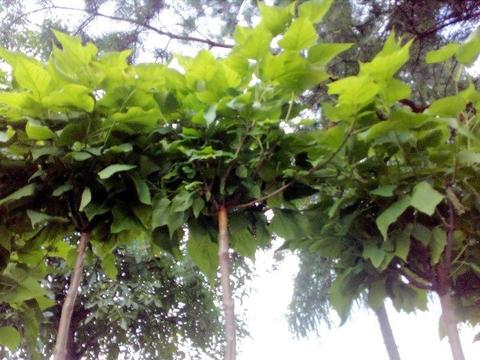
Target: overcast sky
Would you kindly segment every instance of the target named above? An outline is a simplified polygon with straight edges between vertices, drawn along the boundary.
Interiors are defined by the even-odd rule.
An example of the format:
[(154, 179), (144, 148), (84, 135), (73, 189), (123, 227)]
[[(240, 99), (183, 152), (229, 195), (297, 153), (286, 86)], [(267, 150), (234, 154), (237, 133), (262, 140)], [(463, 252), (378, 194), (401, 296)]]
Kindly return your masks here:
[[(247, 309), (248, 327), (252, 337), (242, 341), (239, 347), (240, 353), (239, 360), (350, 360), (354, 359), (365, 360), (387, 360), (387, 356), (375, 314), (364, 309), (354, 311), (350, 319), (344, 326), (339, 328), (323, 329), (320, 339), (296, 340), (289, 332), (285, 316), (293, 288), (293, 279), (298, 268), (297, 258), (290, 254), (272, 272), (273, 258), (272, 252), (262, 252), (257, 254), (256, 268), (257, 274), (253, 285), (254, 291), (242, 307)], [(403, 360), (451, 360), (450, 349), (446, 339), (439, 341), (438, 328), (440, 312), (438, 301), (431, 304), (429, 313), (399, 314), (387, 303), (387, 308), (400, 352)], [(480, 328), (474, 329), (466, 326), (462, 328), (461, 335), (467, 360), (480, 360), (480, 342), (472, 343), (475, 333), (480, 332)], [(104, 19), (93, 22), (89, 27), (89, 31), (99, 34), (109, 31), (125, 29), (126, 23), (114, 23)], [(194, 55), (199, 47), (193, 46), (180, 46), (173, 41), (168, 49), (187, 55)], [(168, 39), (155, 34), (151, 34), (144, 39), (145, 46), (167, 44)], [(173, 32), (176, 21), (174, 13), (166, 13), (161, 20), (161, 24)], [(60, 13), (63, 19), (68, 19), (72, 26), (79, 23), (81, 13), (64, 11)], [(83, 0), (53, 1), (58, 5), (83, 8)], [(140, 57), (141, 62), (153, 59), (147, 52)], [(45, 14), (37, 13), (31, 20), (40, 21)], [(30, 1), (25, 1), (26, 11), (34, 9)], [(103, 13), (108, 13), (113, 9), (107, 5), (101, 9)], [(480, 65), (478, 61), (472, 70), (476, 72), (480, 71)], [(211, 19), (208, 26), (215, 26), (215, 20)]]

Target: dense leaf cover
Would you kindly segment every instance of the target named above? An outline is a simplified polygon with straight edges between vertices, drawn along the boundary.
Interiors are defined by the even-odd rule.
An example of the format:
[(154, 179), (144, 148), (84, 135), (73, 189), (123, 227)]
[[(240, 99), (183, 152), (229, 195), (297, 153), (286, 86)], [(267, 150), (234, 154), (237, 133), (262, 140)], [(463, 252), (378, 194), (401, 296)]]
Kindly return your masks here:
[[(233, 249), (240, 255), (253, 258), (257, 248), (268, 245), (273, 234), (286, 240), (285, 247), (306, 249), (334, 261), (336, 274), (329, 298), (344, 320), (354, 299), (366, 293), (372, 306), (389, 296), (399, 309), (411, 310), (426, 307), (424, 288), (441, 292), (453, 290), (467, 321), (478, 322), (479, 246), (475, 220), (479, 214), (477, 110), (480, 96), (473, 86), (432, 103), (422, 114), (398, 102), (410, 96), (410, 86), (394, 77), (409, 58), (410, 42), (403, 44), (392, 33), (381, 52), (370, 62), (360, 64), (360, 73), (331, 83), (327, 89), (337, 102), (323, 105), (324, 114), (333, 126), (317, 131), (301, 122), (301, 94), (329, 78), (324, 66), (352, 44), (318, 43), (316, 28), (332, 2), (311, 0), (296, 8), (259, 6), (263, 18), (255, 28), (236, 27), (235, 45), (227, 57), (218, 59), (205, 49), (193, 57), (178, 56), (172, 65), (126, 63), (130, 52), (99, 53), (93, 44), (82, 45), (80, 39), (55, 31), (58, 42), (46, 64), (24, 55), (1, 50), (0, 55), (12, 68), (10, 85), (0, 95), (1, 134), (0, 163), (0, 253), (1, 275), (0, 300), (22, 315), (24, 328), (3, 327), (5, 345), (15, 350), (21, 330), (35, 359), (39, 327), (44, 311), (55, 304), (52, 293), (39, 284), (53, 270), (46, 258), (59, 257), (71, 263), (76, 248), (71, 243), (81, 231), (91, 233), (91, 255), (97, 256), (106, 275), (117, 280), (114, 250), (134, 244), (143, 244), (153, 255), (166, 251), (178, 260), (186, 253), (213, 284), (218, 267), (217, 212), (226, 208), (229, 212), (229, 230)], [(478, 33), (465, 44), (451, 45), (429, 55), (428, 62), (444, 61), (453, 56), (467, 65), (479, 55)], [(265, 210), (273, 210), (272, 221), (267, 220)]]

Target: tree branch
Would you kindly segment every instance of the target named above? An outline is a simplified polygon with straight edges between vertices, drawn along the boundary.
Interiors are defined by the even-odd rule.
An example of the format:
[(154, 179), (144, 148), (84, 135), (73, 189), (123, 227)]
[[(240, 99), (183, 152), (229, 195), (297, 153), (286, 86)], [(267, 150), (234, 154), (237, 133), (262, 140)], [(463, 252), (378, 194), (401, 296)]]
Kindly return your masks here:
[(207, 39), (185, 35), (180, 35), (163, 30), (146, 23), (141, 22), (133, 19), (129, 19), (113, 15), (104, 14), (97, 11), (91, 13), (84, 9), (65, 6), (55, 6), (55, 5), (36, 9), (22, 14), (13, 20), (10, 24), (11, 26), (21, 19), (35, 13), (51, 10), (66, 10), (86, 13), (96, 17), (96, 16), (118, 21), (130, 23), (152, 31), (160, 35), (166, 36), (172, 39), (196, 42), (206, 44), (211, 47), (232, 48), (233, 44), (226, 44)]

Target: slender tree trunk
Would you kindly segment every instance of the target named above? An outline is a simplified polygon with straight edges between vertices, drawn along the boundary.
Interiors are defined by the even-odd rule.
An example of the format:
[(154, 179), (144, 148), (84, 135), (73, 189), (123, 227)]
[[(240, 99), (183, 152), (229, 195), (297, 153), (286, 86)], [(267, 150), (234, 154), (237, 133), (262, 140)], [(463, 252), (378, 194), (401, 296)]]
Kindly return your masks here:
[(441, 295), (439, 294), (442, 311), (442, 315), (441, 315), (444, 327), (449, 341), (452, 354), (454, 360), (465, 360), (465, 358), (462, 347), (458, 331), (457, 325), (457, 321), (455, 313), (454, 306), (450, 295), (447, 291), (445, 294)]
[(68, 292), (62, 307), (61, 316), (57, 334), (56, 343), (54, 351), (54, 360), (67, 360), (69, 332), (70, 324), (79, 287), (82, 279), (86, 248), (89, 238), (89, 234), (83, 231), (80, 235), (80, 242), (77, 249), (77, 255), (74, 269), (71, 278)]
[(395, 340), (386, 309), (383, 303), (379, 308), (375, 309), (374, 310), (378, 320), (382, 334), (385, 346), (390, 360), (401, 360), (400, 355)]
[(218, 226), (219, 233), (218, 237), (219, 249), (218, 257), (219, 255), (220, 277), (225, 323), (224, 325), (225, 329), (225, 360), (236, 360), (236, 331), (234, 305), (230, 283), (230, 271), (229, 248), (228, 219), (227, 210), (223, 205), (218, 212)]

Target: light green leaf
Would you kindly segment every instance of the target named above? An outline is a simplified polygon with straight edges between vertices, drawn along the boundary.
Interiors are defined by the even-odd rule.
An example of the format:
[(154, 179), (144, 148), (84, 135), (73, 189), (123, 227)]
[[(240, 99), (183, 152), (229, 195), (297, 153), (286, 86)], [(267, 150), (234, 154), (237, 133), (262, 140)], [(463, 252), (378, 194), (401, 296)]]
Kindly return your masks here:
[(18, 346), (19, 346), (21, 341), (21, 337), (17, 329), (11, 326), (3, 326), (5, 327), (0, 327), (0, 345), (8, 348), (11, 352), (15, 351)]
[(113, 175), (119, 172), (122, 172), (134, 169), (136, 168), (136, 165), (120, 164), (114, 164), (108, 166), (102, 170), (98, 173), (100, 179), (107, 179), (111, 177)]
[(295, 3), (291, 3), (290, 5), (285, 7), (277, 6), (268, 6), (261, 2), (258, 5), (260, 12), (262, 25), (271, 32), (273, 36), (275, 36), (283, 32), (290, 21), (291, 21), (294, 9)]
[(306, 17), (315, 24), (321, 22), (323, 18), (331, 7), (333, 0), (312, 0), (302, 3), (299, 7), (299, 11), (300, 17)]
[(463, 64), (468, 66), (473, 64), (477, 59), (480, 52), (480, 29), (477, 29), (469, 38), (466, 43), (461, 46), (458, 51), (456, 57), (459, 62)]
[(90, 94), (92, 90), (82, 85), (74, 84), (67, 84), (60, 89), (49, 93), (49, 95), (43, 98), (42, 101), (43, 106), (50, 109), (53, 108), (61, 108), (70, 107), (77, 108), (83, 110), (87, 112), (92, 112), (95, 104), (94, 100)]
[(446, 245), (447, 241), (447, 235), (444, 229), (438, 226), (433, 229), (432, 234), (433, 241), (430, 243), (431, 251), (430, 260), (432, 266), (438, 263), (441, 257)]
[(171, 207), (171, 211), (176, 212), (183, 212), (190, 208), (192, 206), (193, 202), (193, 197), (194, 193), (186, 191), (183, 191), (176, 195), (172, 201)]
[(291, 25), (287, 31), (284, 36), (279, 42), (279, 44), (283, 49), (295, 51), (299, 51), (303, 49), (308, 48), (314, 44), (318, 36), (316, 31), (311, 21), (305, 18), (297, 18)]
[(349, 49), (353, 44), (351, 43), (321, 43), (316, 45), (315, 45), (309, 49), (308, 54), (308, 59), (311, 63), (315, 63), (317, 65), (323, 66), (328, 64), (331, 60), (339, 54)]
[(32, 227), (34, 227), (38, 224), (43, 224), (50, 221), (65, 222), (69, 221), (65, 218), (57, 216), (52, 216), (45, 213), (32, 210), (28, 209), (30, 210), (27, 210), (27, 216), (28, 216), (31, 223)]
[(118, 270), (117, 268), (114, 254), (110, 253), (107, 254), (101, 257), (101, 264), (102, 268), (107, 276), (111, 279), (116, 280), (118, 274)]
[(428, 113), (435, 115), (456, 117), (465, 109), (466, 103), (464, 99), (461, 95), (457, 95), (453, 96), (450, 96), (439, 99), (433, 102), (428, 109)]
[(440, 202), (444, 199), (444, 196), (433, 188), (429, 183), (424, 181), (424, 182), (419, 183), (414, 187), (410, 205), (414, 207), (418, 210), (430, 216), (434, 213), (435, 209)]
[(88, 220), (91, 221), (95, 216), (100, 215), (107, 213), (109, 209), (99, 204), (94, 203), (90, 202), (88, 206), (84, 209), (84, 212)]
[(388, 230), (389, 226), (397, 220), (409, 206), (411, 200), (410, 196), (406, 196), (394, 203), (379, 215), (376, 220), (376, 223), (385, 240), (388, 235)]
[(55, 133), (46, 126), (42, 125), (39, 121), (33, 119), (29, 119), (26, 124), (25, 130), (27, 135), (30, 139), (37, 140), (46, 140), (51, 139), (55, 137)]
[(52, 196), (56, 197), (60, 196), (66, 192), (72, 190), (73, 188), (72, 184), (68, 181), (67, 182), (57, 188), (52, 192)]
[(328, 85), (328, 94), (339, 94), (339, 103), (341, 104), (362, 106), (372, 100), (376, 96), (380, 89), (378, 85), (369, 78), (364, 76), (359, 77), (355, 76), (351, 76), (334, 82)]
[(381, 186), (371, 191), (370, 192), (371, 195), (375, 195), (385, 197), (391, 197), (394, 195), (394, 191), (397, 187), (397, 185), (383, 185), (385, 186)]
[(152, 219), (152, 228), (155, 229), (158, 227), (163, 226), (168, 224), (168, 219), (170, 211), (170, 200), (167, 198), (162, 198), (160, 199), (155, 201), (153, 206)]
[(203, 209), (205, 205), (205, 201), (201, 197), (197, 197), (193, 202), (192, 210), (195, 218), (199, 218), (198, 217), (200, 213)]
[(366, 259), (370, 259), (375, 268), (379, 268), (383, 261), (385, 256), (385, 252), (381, 249), (374, 245), (366, 245), (363, 250), (362, 256)]
[(456, 43), (450, 43), (444, 46), (443, 46), (437, 50), (433, 50), (428, 52), (426, 56), (426, 63), (429, 64), (443, 62), (452, 57), (455, 55), (460, 47), (460, 44)]
[(189, 239), (187, 243), (187, 250), (189, 255), (193, 261), (203, 273), (207, 275), (210, 279), (214, 279), (218, 266), (218, 245), (212, 241), (210, 236), (204, 227), (194, 223), (189, 225)]
[(47, 95), (51, 79), (50, 74), (39, 64), (29, 60), (23, 59), (19, 59), (19, 60), (14, 67), (15, 78), (19, 85), (23, 88), (31, 90), (33, 95), (36, 99), (40, 99), (44, 96)]
[(133, 182), (140, 202), (147, 205), (151, 205), (151, 197), (149, 188), (145, 180), (137, 173), (131, 173), (133, 174), (129, 174)]
[(240, 214), (234, 215), (230, 217), (229, 228), (230, 236), (232, 244), (232, 248), (244, 257), (249, 257), (254, 261), (257, 244), (255, 239), (253, 235), (249, 230), (249, 223), (247, 219), (244, 214)]
[(82, 193), (81, 200), (79, 208), (79, 211), (84, 211), (85, 207), (90, 203), (92, 198), (91, 191), (89, 187), (86, 187)]
[(392, 234), (392, 238), (394, 242), (395, 246), (395, 255), (406, 262), (410, 249), (410, 240), (411, 232), (408, 228), (401, 231), (397, 231)]
[(26, 197), (31, 196), (35, 194), (36, 186), (35, 184), (29, 184), (12, 193), (6, 197), (2, 199), (0, 199), (0, 206), (19, 199)]

